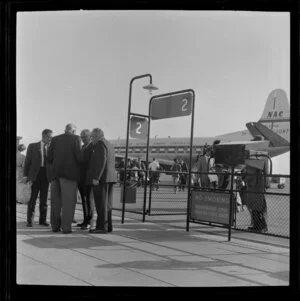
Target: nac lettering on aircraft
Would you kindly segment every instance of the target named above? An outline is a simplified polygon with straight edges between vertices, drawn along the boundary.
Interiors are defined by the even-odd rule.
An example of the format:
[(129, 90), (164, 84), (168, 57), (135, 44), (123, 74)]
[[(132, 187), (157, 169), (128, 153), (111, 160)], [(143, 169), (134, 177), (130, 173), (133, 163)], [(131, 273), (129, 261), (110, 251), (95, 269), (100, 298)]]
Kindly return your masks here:
[(267, 118), (282, 117), (283, 117), (283, 111), (278, 111), (280, 112), (276, 111), (270, 111), (272, 112), (268, 112)]

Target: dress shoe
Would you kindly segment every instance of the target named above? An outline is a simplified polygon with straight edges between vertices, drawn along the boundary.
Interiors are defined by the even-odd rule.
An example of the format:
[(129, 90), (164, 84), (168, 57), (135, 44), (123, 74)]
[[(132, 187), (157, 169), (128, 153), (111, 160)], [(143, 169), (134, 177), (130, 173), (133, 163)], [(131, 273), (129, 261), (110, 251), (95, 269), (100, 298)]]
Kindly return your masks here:
[(91, 229), (90, 228), (89, 233), (98, 234), (104, 234), (108, 233), (108, 231), (99, 229)]
[(71, 229), (70, 231), (62, 231), (64, 235), (65, 234), (71, 234), (72, 233)]
[(78, 222), (74, 219), (73, 218), (72, 223), (76, 223)]
[(91, 226), (90, 224), (84, 224), (83, 226), (82, 224), (81, 230), (88, 230), (92, 227)]
[(28, 223), (27, 222), (26, 227), (32, 227), (32, 223)]
[(83, 221), (82, 223), (78, 223), (77, 226), (77, 227), (81, 227), (85, 225), (85, 223)]
[(49, 223), (45, 222), (41, 223), (38, 224), (44, 226), (49, 226)]
[(56, 233), (57, 232), (61, 232), (61, 229), (51, 229), (53, 230), (51, 231)]

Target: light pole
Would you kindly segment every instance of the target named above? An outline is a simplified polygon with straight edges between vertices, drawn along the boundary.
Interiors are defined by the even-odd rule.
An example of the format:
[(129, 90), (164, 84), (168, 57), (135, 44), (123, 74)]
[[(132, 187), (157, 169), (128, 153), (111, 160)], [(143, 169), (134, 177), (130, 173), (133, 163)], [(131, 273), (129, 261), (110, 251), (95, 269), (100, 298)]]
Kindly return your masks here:
[(133, 83), (136, 79), (146, 78), (144, 77), (149, 77), (150, 81), (150, 83), (142, 88), (148, 90), (150, 94), (152, 94), (152, 90), (157, 90), (158, 88), (153, 85), (152, 82), (152, 75), (150, 74), (143, 74), (145, 75), (136, 76), (131, 79), (130, 84), (129, 93), (128, 114), (127, 123), (126, 142), (125, 159), (125, 163), (124, 172), (125, 174), (123, 182), (123, 192), (122, 203), (123, 201), (122, 208), (122, 223), (124, 223), (125, 207), (125, 199), (126, 189), (127, 171), (128, 151), (129, 137), (130, 128), (129, 130), (130, 119), (131, 107), (132, 85)]

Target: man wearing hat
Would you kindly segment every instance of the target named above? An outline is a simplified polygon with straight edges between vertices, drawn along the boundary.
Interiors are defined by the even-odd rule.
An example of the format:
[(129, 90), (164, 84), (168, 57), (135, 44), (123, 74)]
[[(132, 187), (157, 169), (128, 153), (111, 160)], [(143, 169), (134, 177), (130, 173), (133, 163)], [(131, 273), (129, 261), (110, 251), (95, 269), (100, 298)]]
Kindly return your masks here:
[(267, 232), (267, 225), (265, 217), (267, 211), (267, 207), (265, 198), (264, 194), (266, 186), (264, 174), (266, 167), (266, 160), (246, 160), (246, 175), (245, 177), (246, 189), (245, 193), (247, 205), (251, 213), (253, 225), (247, 229), (257, 232)]

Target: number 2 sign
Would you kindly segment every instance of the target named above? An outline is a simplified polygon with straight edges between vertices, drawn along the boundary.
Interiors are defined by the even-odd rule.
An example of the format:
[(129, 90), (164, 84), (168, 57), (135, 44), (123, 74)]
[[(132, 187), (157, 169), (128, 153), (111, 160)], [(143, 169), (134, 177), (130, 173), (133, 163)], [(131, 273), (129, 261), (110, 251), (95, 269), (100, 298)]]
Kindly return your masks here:
[(192, 97), (193, 97), (191, 92), (180, 93), (176, 94), (176, 92), (173, 94), (169, 94), (165, 96), (154, 98), (151, 104), (151, 119), (155, 120), (156, 119), (160, 119), (176, 117), (186, 116), (191, 114), (192, 110)]
[(132, 116), (130, 120), (130, 134), (131, 138), (147, 138), (148, 126), (148, 122), (146, 118), (136, 117), (138, 116)]

